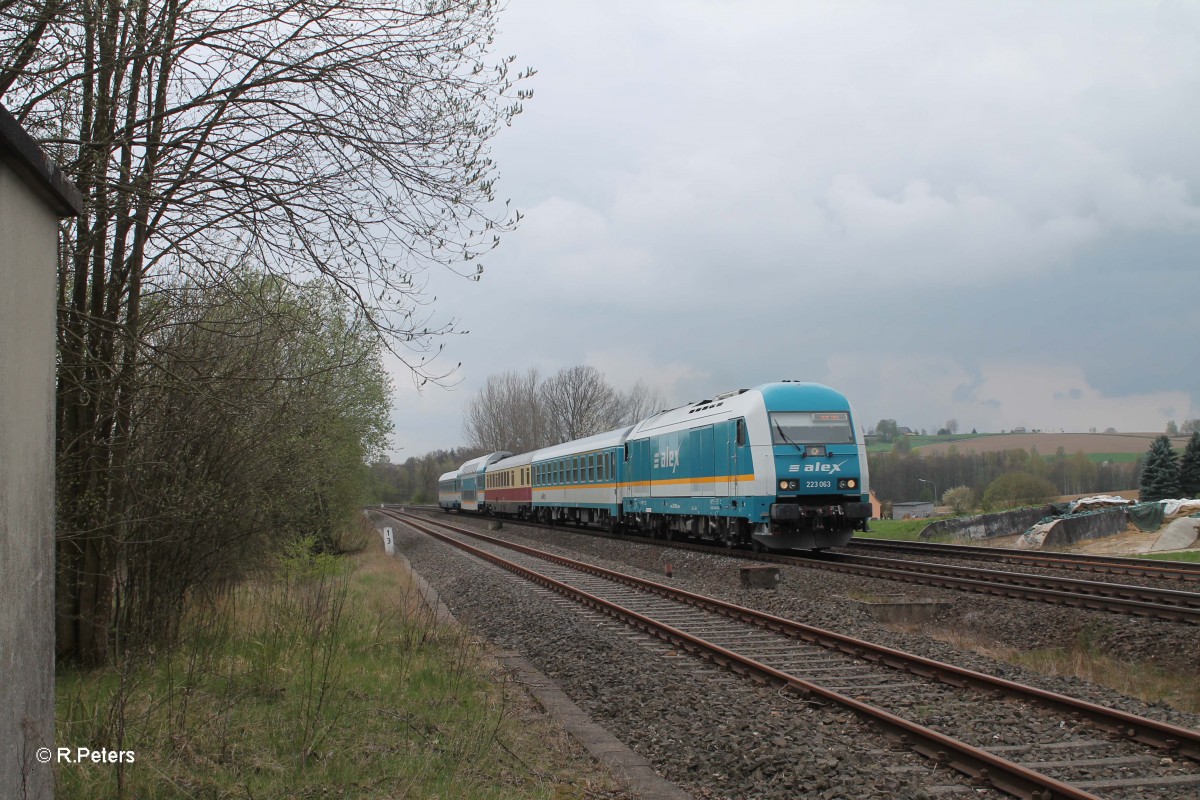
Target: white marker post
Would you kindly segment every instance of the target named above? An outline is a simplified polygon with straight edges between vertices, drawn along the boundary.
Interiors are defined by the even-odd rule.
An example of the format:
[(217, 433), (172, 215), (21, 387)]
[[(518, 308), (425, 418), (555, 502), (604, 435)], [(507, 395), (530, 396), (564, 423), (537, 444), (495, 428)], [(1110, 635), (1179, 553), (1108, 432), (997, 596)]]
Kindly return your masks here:
[(384, 527), (383, 532), (385, 550), (386, 554), (390, 556), (395, 555), (395, 546), (392, 527)]

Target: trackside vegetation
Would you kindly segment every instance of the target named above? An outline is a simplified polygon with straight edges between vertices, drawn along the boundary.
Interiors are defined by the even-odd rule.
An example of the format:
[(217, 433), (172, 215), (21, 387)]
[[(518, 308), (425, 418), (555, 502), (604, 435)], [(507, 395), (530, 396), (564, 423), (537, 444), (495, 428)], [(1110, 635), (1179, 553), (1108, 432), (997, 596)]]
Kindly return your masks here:
[(502, 673), (465, 629), (436, 624), (399, 562), (384, 555), (376, 534), (365, 551), (349, 558), (318, 553), (312, 539), (294, 542), (272, 570), (232, 586), (208, 603), (189, 606), (177, 644), (142, 659), (117, 659), (102, 669), (59, 668), (56, 740), (134, 752), (134, 763), (56, 766), (59, 797), (165, 799), (303, 797), (388, 798), (409, 797), (504, 798), (575, 798), (590, 790), (611, 791), (611, 779), (582, 758), (559, 729), (532, 712), (523, 693), (497, 677)]
[[(149, 351), (128, 380), (138, 386), (129, 435), (123, 442), (122, 520), (106, 528), (59, 536), (58, 637), (59, 656), (99, 667), (107, 658), (167, 645), (177, 636), (184, 608), (271, 563), (287, 544), (311, 535), (322, 552), (338, 552), (355, 519), (367, 484), (367, 460), (382, 450), (391, 426), (389, 415), (390, 380), (381, 363), (381, 343), (365, 317), (336, 293), (317, 283), (298, 285), (246, 267), (215, 288), (184, 282), (144, 305), (155, 331), (147, 336)], [(79, 474), (60, 462), (60, 502), (70, 505), (79, 499)], [(60, 528), (73, 524), (66, 510), (59, 518)], [(91, 502), (103, 505), (103, 493), (96, 489)]]

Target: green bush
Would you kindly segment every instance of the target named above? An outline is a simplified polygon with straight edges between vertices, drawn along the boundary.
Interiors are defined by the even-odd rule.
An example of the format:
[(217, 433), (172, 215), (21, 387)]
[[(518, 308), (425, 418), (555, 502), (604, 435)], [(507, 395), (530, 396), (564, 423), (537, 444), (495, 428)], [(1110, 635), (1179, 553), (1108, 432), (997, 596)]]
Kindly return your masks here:
[(1048, 480), (1025, 472), (1010, 472), (997, 477), (985, 490), (982, 502), (983, 510), (990, 511), (1046, 503), (1058, 495), (1057, 487)]

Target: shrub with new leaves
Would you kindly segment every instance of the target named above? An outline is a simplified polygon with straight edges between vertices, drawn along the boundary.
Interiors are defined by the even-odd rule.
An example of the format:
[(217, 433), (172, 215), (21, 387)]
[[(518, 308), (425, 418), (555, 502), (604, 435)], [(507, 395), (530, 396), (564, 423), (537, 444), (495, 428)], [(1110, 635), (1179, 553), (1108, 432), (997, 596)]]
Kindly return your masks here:
[(975, 496), (974, 492), (970, 487), (964, 486), (958, 486), (947, 490), (943, 493), (941, 501), (943, 505), (950, 507), (955, 514), (964, 514), (973, 509), (975, 505)]
[(1049, 480), (1024, 472), (1009, 472), (998, 477), (989, 485), (984, 494), (982, 504), (986, 511), (1042, 504), (1057, 496), (1057, 489)]

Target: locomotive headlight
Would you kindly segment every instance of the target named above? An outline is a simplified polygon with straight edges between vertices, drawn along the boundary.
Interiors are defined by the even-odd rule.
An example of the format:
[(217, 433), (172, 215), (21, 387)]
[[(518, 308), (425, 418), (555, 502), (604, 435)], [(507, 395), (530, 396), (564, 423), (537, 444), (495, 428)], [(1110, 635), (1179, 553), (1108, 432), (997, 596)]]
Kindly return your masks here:
[(847, 489), (852, 490), (858, 488), (858, 484), (857, 479), (851, 478), (846, 478), (838, 480), (838, 489)]
[(786, 490), (790, 483), (786, 480), (779, 480), (779, 488), (782, 490)]

